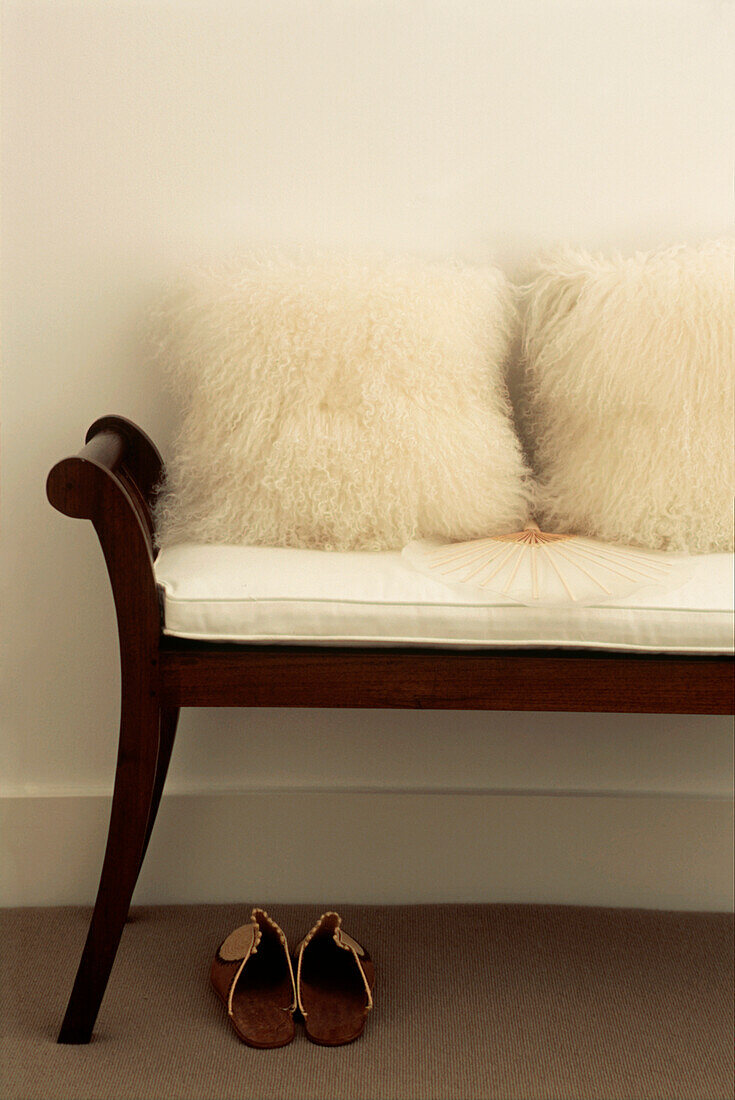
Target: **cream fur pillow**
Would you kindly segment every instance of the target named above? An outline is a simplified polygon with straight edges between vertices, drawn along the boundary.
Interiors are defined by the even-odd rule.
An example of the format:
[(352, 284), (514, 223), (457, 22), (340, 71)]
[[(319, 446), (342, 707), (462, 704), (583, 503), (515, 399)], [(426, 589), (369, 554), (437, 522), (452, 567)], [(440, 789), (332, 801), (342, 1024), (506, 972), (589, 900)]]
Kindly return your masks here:
[(682, 247), (663, 252), (608, 259), (569, 249), (550, 258), (526, 290), (525, 371), (522, 422), (539, 481), (536, 515), (545, 529), (576, 532), (643, 547), (708, 552), (733, 550), (735, 321), (735, 242), (717, 242), (698, 248)]
[(156, 510), (159, 545), (186, 541), (307, 547), (341, 550), (399, 548), (414, 538), (433, 535), (466, 538), (516, 529), (528, 515), (527, 471), (512, 425), (503, 369), (517, 320), (513, 300), (500, 271), (398, 260), (380, 261), (333, 256), (297, 257), (262, 252), (226, 269), (199, 271), (159, 317), (167, 332), (160, 345), (183, 415)]

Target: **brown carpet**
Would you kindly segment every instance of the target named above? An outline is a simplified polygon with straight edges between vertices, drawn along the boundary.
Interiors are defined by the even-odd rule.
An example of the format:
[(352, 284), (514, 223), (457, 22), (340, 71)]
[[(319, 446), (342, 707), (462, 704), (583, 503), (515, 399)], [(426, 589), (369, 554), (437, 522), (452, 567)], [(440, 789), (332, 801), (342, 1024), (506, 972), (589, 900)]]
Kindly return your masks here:
[[(85, 1047), (57, 1046), (54, 1041), (86, 932), (88, 909), (10, 909), (2, 912), (3, 1018), (2, 1100), (348, 1100), (472, 1100), (478, 1098), (581, 1100), (716, 1100), (733, 1097), (733, 921), (731, 915), (516, 905), (478, 906), (342, 907), (346, 928), (371, 950), (377, 966), (376, 1005), (362, 1038), (350, 1046), (331, 1049), (311, 1045), (300, 1030), (290, 1047), (261, 1052), (242, 1045), (228, 1026), (224, 1009), (208, 987), (208, 966), (217, 943), (249, 914), (245, 905), (138, 908), (127, 926), (92, 1043)], [(270, 911), (294, 943), (320, 914), (317, 906), (271, 906)]]

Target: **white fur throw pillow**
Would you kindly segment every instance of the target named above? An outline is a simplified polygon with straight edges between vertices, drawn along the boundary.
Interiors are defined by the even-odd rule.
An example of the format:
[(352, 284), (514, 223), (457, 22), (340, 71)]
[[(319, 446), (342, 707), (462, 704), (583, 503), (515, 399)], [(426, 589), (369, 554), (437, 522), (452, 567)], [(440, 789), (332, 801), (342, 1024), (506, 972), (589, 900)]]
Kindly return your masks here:
[(538, 474), (537, 515), (542, 527), (652, 548), (709, 552), (733, 550), (735, 322), (735, 242), (716, 242), (699, 248), (683, 247), (661, 252), (608, 259), (568, 249), (550, 258), (525, 290), (526, 304), (522, 428)]
[(161, 351), (182, 408), (182, 420), (157, 506), (157, 536), (160, 545), (189, 541), (337, 549), (398, 549), (414, 538), (433, 535), (466, 538), (516, 529), (528, 515), (527, 469), (512, 424), (503, 370), (517, 319), (512, 296), (500, 271), (412, 261), (259, 253), (226, 268), (198, 272), (164, 310)]

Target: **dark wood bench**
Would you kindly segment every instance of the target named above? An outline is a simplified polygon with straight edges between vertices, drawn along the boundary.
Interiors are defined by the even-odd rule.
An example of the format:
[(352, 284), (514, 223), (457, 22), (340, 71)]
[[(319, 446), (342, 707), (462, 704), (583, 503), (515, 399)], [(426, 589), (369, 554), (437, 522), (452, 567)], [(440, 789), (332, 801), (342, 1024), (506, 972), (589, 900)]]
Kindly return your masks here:
[(88, 1043), (107, 984), (164, 787), (180, 706), (343, 707), (714, 714), (733, 714), (733, 660), (729, 657), (700, 657), (538, 649), (476, 652), (431, 649), (319, 648), (195, 643), (165, 636), (154, 570), (155, 553), (150, 503), (163, 469), (161, 456), (149, 438), (130, 421), (110, 415), (95, 422), (87, 432), (85, 448), (54, 466), (46, 483), (49, 501), (64, 515), (92, 520), (102, 547), (115, 600), (119, 637), (122, 691), (119, 747), (108, 839), (93, 916), (58, 1041), (66, 1043)]

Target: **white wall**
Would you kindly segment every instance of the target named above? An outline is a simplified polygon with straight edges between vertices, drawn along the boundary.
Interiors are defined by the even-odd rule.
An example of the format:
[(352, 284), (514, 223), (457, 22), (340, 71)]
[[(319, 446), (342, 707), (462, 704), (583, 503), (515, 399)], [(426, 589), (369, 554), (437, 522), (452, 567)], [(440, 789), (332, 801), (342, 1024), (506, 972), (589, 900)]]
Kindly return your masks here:
[[(560, 240), (627, 250), (695, 240), (732, 231), (735, 6), (731, 0), (444, 0), (205, 0), (9, 1), (4, 8), (4, 368), (2, 438), (2, 687), (0, 807), (6, 862), (2, 894), (9, 905), (93, 899), (115, 757), (118, 684), (114, 616), (101, 556), (88, 525), (65, 519), (44, 501), (44, 477), (55, 460), (79, 448), (87, 424), (106, 411), (137, 420), (166, 450), (172, 428), (165, 397), (147, 359), (143, 318), (164, 280), (191, 259), (249, 242), (311, 241), (496, 259), (519, 275), (539, 248)], [(184, 712), (170, 785), (138, 896), (149, 901), (211, 897), (250, 900), (404, 900), (509, 898), (720, 908), (731, 905), (732, 734), (727, 718), (224, 710)], [(344, 829), (352, 850), (380, 855), (351, 862), (335, 839)]]

